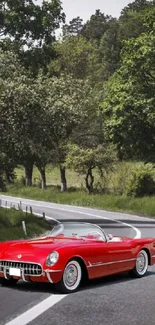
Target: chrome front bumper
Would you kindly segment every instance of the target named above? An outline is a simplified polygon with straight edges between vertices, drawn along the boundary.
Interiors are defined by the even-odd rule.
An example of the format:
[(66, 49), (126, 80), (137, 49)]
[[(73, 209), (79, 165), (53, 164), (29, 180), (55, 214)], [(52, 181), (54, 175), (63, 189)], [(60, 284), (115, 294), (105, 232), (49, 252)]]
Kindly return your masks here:
[[(2, 273), (5, 279), (9, 280), (12, 275), (10, 275), (10, 268), (18, 269), (20, 270), (20, 274), (19, 279), (21, 278), (24, 282), (28, 282), (26, 278), (37, 277), (39, 277), (46, 276), (47, 280), (51, 283), (53, 283), (51, 276), (52, 273), (58, 273), (62, 271), (60, 270), (48, 270), (50, 269), (43, 270), (41, 264), (29, 262), (10, 261), (4, 260), (0, 260), (0, 273)], [(16, 278), (18, 278), (18, 276), (14, 275)]]

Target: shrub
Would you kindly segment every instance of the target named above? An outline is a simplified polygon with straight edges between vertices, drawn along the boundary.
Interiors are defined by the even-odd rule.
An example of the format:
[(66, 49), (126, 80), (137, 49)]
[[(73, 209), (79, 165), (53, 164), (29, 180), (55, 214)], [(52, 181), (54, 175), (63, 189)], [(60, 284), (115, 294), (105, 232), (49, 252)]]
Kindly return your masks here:
[(128, 179), (126, 183), (126, 194), (129, 196), (138, 197), (149, 196), (155, 194), (155, 183), (153, 175), (153, 171), (145, 169), (137, 169), (136, 171), (135, 169)]
[(127, 181), (130, 177), (136, 165), (136, 162), (135, 164), (130, 162), (122, 162), (116, 166), (114, 171), (113, 171), (107, 175), (105, 181), (106, 193), (110, 193), (116, 195), (122, 195), (126, 194), (126, 183)]
[(34, 186), (41, 188), (41, 179), (39, 177), (35, 177), (33, 183)]

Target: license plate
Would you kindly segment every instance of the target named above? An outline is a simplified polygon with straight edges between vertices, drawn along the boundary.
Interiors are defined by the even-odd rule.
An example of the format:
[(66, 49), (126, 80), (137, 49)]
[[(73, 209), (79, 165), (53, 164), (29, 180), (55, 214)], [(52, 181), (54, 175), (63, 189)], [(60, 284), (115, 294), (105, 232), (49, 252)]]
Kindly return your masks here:
[(17, 268), (10, 268), (9, 271), (9, 275), (12, 276), (16, 276), (20, 277), (21, 275), (21, 270)]

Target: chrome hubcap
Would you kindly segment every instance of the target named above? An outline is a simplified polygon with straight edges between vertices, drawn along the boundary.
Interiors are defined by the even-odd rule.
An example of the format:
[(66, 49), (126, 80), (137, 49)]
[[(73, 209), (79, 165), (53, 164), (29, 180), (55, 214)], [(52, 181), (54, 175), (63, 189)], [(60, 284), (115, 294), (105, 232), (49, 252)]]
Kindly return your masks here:
[(144, 255), (142, 254), (144, 253), (140, 253), (137, 259), (136, 264), (137, 271), (140, 273), (145, 269), (146, 263), (146, 259)]
[(68, 265), (68, 266), (65, 271), (64, 277), (64, 281), (66, 285), (66, 286), (71, 287), (75, 284), (78, 278), (78, 271), (76, 266), (72, 264), (73, 265)]

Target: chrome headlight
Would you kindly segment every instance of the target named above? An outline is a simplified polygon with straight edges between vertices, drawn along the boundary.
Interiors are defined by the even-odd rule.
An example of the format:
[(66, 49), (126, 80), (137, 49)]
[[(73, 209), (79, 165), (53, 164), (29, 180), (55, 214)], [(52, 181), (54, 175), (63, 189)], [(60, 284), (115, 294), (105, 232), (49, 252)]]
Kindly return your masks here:
[(46, 265), (48, 266), (52, 266), (58, 261), (59, 257), (59, 256), (58, 252), (54, 251), (55, 252), (50, 253), (47, 258), (46, 261)]

